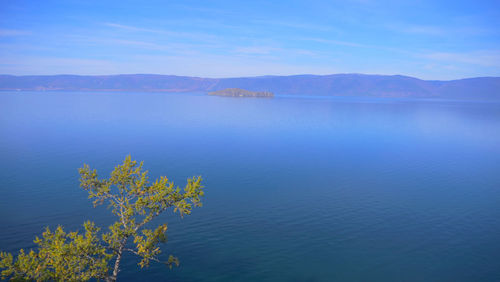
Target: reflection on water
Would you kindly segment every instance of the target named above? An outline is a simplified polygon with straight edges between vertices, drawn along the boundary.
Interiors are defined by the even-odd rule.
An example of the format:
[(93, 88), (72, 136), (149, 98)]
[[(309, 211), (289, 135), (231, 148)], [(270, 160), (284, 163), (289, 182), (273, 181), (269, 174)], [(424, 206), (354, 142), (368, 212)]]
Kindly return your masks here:
[(205, 96), (201, 94), (101, 93), (17, 93), (0, 93), (0, 187), (2, 194), (0, 201), (0, 249), (9, 251), (31, 247), (34, 235), (41, 233), (44, 226), (61, 224), (74, 230), (88, 217), (103, 225), (112, 221), (104, 207), (93, 209), (84, 192), (79, 189), (77, 169), (85, 162), (106, 174), (128, 154), (144, 162), (154, 178), (165, 174), (180, 184), (190, 175), (204, 175), (207, 192), (203, 207), (183, 220), (169, 216), (169, 243), (164, 246), (165, 255), (172, 253), (180, 257), (181, 267), (171, 271), (159, 266), (140, 271), (131, 257), (121, 274), (123, 280), (220, 281), (494, 281), (500, 280), (500, 123), (500, 104), (447, 101), (416, 101), (397, 99), (298, 98), (280, 97), (273, 99), (236, 99)]

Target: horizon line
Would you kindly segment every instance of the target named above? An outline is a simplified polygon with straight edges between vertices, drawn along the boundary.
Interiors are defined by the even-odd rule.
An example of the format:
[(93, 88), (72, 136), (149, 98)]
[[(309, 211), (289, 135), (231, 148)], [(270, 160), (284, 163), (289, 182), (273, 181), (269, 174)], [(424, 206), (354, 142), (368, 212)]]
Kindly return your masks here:
[(144, 75), (164, 76), (187, 77), (191, 78), (212, 79), (216, 80), (219, 79), (250, 78), (273, 77), (282, 77), (305, 76), (323, 76), (346, 75), (352, 75), (375, 76), (387, 76), (398, 77), (396, 76), (411, 78), (420, 80), (425, 81), (453, 81), (469, 79), (486, 78), (500, 78), (500, 76), (488, 76), (466, 77), (455, 79), (450, 79), (446, 80), (440, 79), (424, 79), (413, 76), (398, 74), (378, 74), (356, 73), (342, 73), (320, 74), (306, 74), (308, 73), (301, 74), (279, 75), (268, 75), (246, 76), (224, 77), (213, 77), (195, 76), (183, 75), (169, 74), (147, 73), (129, 73), (107, 74), (101, 74), (97, 75), (89, 74), (73, 74), (64, 73), (60, 74), (43, 74), (39, 75), (35, 74), (22, 75), (4, 74), (0, 74), (0, 76), (29, 77), (27, 76), (41, 76), (45, 77), (56, 76), (71, 76), (92, 77), (115, 76), (121, 76)]

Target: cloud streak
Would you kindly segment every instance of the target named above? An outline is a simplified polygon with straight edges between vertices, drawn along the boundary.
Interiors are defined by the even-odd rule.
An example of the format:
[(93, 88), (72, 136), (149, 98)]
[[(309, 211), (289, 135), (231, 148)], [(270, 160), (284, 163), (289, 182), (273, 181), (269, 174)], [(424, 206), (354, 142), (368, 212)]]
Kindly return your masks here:
[(338, 40), (327, 39), (321, 38), (296, 38), (296, 40), (309, 41), (334, 45), (338, 45), (351, 47), (370, 48), (374, 46), (372, 46), (358, 43), (353, 42)]
[(186, 38), (200, 40), (214, 40), (219, 38), (215, 35), (207, 33), (195, 32), (180, 32), (168, 30), (160, 29), (152, 29), (134, 26), (107, 22), (102, 24), (104, 25), (113, 28), (132, 32), (147, 33), (158, 34), (167, 36), (176, 37)]
[(417, 56), (435, 61), (459, 63), (475, 65), (487, 67), (500, 67), (500, 50), (485, 50), (481, 51), (477, 51), (459, 53), (447, 52), (434, 52), (424, 53)]
[(410, 25), (402, 23), (397, 24), (393, 23), (385, 26), (386, 29), (400, 33), (411, 34), (415, 34), (429, 36), (454, 36), (458, 35), (475, 36), (485, 35), (494, 33), (494, 31), (490, 29), (483, 28), (465, 25), (446, 26), (444, 25), (436, 26), (438, 25)]
[(31, 32), (29, 31), (24, 30), (8, 29), (0, 29), (0, 37), (14, 36), (18, 36), (31, 35)]
[(338, 31), (338, 29), (331, 26), (312, 24), (303, 23), (291, 22), (280, 21), (270, 20), (254, 20), (253, 23), (262, 25), (273, 26), (277, 26), (294, 29), (312, 30), (317, 31)]

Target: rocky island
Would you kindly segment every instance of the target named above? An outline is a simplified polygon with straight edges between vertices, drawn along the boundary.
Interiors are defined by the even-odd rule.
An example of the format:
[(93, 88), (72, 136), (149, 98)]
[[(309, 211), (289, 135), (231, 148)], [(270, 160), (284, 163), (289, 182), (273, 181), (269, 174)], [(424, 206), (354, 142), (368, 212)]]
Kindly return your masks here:
[(250, 91), (242, 89), (236, 88), (229, 88), (225, 89), (211, 92), (208, 93), (208, 95), (222, 96), (229, 97), (262, 97), (271, 98), (275, 96), (272, 92), (262, 91)]

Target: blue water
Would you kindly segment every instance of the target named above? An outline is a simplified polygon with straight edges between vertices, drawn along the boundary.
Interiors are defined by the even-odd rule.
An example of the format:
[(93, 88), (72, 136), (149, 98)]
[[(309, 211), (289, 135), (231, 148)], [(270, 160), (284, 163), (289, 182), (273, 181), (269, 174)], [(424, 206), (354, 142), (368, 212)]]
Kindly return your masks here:
[(254, 99), (211, 97), (200, 94), (1, 92), (0, 98), (0, 249), (6, 251), (33, 247), (32, 239), (47, 226), (63, 225), (68, 230), (80, 228), (84, 220), (91, 219), (104, 226), (113, 219), (103, 205), (95, 209), (79, 186), (77, 169), (86, 163), (97, 169), (104, 178), (129, 153), (135, 159), (144, 161), (153, 178), (164, 175), (182, 186), (191, 175), (203, 175), (206, 188), (205, 204), (183, 220), (170, 213), (162, 218), (169, 223), (169, 242), (163, 246), (164, 255), (173, 254), (179, 257), (182, 266), (170, 270), (158, 264), (140, 271), (132, 257), (127, 257), (119, 277), (123, 281), (141, 280), (198, 281), (500, 281), (500, 103), (390, 99), (296, 98)]

